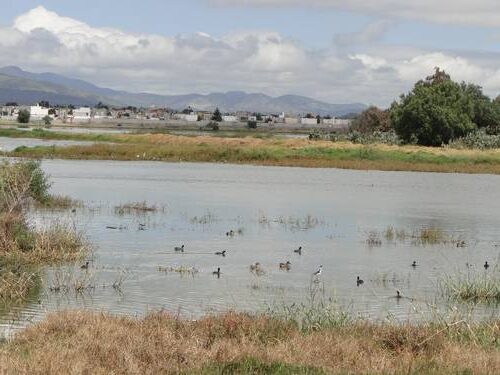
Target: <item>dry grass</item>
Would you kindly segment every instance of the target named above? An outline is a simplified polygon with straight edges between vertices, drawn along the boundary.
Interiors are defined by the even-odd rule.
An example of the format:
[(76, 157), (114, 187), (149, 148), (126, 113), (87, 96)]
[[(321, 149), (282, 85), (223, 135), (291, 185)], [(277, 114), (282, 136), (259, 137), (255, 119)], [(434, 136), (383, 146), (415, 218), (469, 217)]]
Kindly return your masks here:
[(443, 327), (396, 326), (359, 322), (347, 326), (304, 333), (291, 323), (267, 317), (254, 317), (243, 314), (227, 313), (220, 316), (205, 318), (195, 322), (180, 320), (165, 313), (153, 313), (142, 319), (85, 312), (63, 312), (49, 316), (45, 321), (28, 328), (11, 342), (0, 347), (0, 373), (13, 374), (136, 374), (223, 373), (222, 369), (233, 369), (230, 373), (429, 373), (437, 374), (456, 373), (492, 374), (500, 372), (499, 323), (470, 325), (458, 323)]
[(21, 303), (27, 300), (32, 295), (34, 290), (39, 286), (39, 276), (35, 273), (22, 267), (8, 264), (0, 265), (0, 305), (9, 305)]
[(76, 231), (70, 224), (55, 221), (41, 229), (35, 230), (29, 227), (24, 221), (23, 217), (15, 215), (0, 215), (0, 257), (9, 262), (20, 262), (33, 265), (54, 264), (79, 260), (90, 250), (90, 246), (83, 233)]

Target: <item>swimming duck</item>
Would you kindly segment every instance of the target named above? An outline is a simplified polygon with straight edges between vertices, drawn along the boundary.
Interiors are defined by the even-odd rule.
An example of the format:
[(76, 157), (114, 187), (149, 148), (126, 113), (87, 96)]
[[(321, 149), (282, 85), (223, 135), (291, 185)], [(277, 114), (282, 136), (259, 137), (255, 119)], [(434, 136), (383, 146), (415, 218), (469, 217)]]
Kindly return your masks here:
[(89, 261), (85, 261), (87, 262), (79, 268), (87, 270), (89, 266)]
[(395, 298), (399, 300), (399, 299), (403, 298), (403, 297), (398, 289), (397, 291), (396, 289), (396, 294)]
[(232, 230), (228, 231), (230, 232), (226, 232), (226, 236), (229, 236), (227, 237), (232, 236), (230, 237), (234, 236), (234, 231)]
[(288, 270), (286, 271), (290, 270), (291, 266), (291, 262), (289, 261), (285, 262), (287, 263), (279, 263), (279, 268), (283, 270)]
[(417, 262), (416, 261), (412, 261), (414, 262), (410, 265), (414, 268), (418, 267), (417, 266)]
[(254, 264), (250, 265), (250, 271), (256, 271), (260, 269), (260, 264), (261, 263), (257, 262)]
[(301, 246), (293, 251), (295, 252), (293, 253), (296, 253), (300, 255), (301, 255), (302, 251), (302, 246)]
[(226, 250), (222, 250), (224, 251), (215, 252), (215, 256), (216, 255), (224, 257), (226, 256)]
[(357, 276), (357, 286), (359, 286), (363, 284), (364, 282), (365, 281), (361, 279), (360, 276)]
[(219, 279), (221, 274), (220, 267), (217, 268), (217, 269), (217, 270), (212, 272), (212, 274), (218, 277)]
[(485, 270), (487, 270), (489, 267), (489, 265), (487, 261), (486, 261), (484, 265)]
[(177, 252), (184, 252), (184, 245), (180, 246), (182, 247), (176, 247), (173, 249)]

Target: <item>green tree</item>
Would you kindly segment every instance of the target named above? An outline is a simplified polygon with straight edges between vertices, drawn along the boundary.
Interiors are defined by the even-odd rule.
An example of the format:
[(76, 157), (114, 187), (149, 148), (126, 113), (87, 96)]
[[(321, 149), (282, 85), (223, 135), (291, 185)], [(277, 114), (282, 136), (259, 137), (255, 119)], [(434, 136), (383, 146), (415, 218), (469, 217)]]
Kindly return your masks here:
[(17, 122), (25, 124), (29, 123), (30, 119), (30, 112), (26, 109), (21, 109), (18, 114)]
[(415, 142), (421, 145), (432, 146), (439, 146), (447, 143), (451, 140), (465, 135), (477, 127), (474, 122), (476, 105), (473, 95), (466, 89), (467, 85), (456, 83), (443, 71), (436, 67), (435, 73), (424, 80), (417, 82), (410, 93), (402, 95), (399, 102), (395, 102), (391, 107), (390, 114), (391, 123), (399, 137), (408, 143)]
[(211, 120), (214, 121), (218, 122), (222, 122), (222, 116), (220, 111), (219, 108), (216, 108), (212, 117)]
[(391, 127), (389, 115), (389, 110), (382, 110), (375, 106), (371, 106), (359, 114), (353, 121), (351, 126), (351, 130), (357, 131), (365, 134), (372, 133), (376, 131), (380, 131), (385, 132), (389, 131)]

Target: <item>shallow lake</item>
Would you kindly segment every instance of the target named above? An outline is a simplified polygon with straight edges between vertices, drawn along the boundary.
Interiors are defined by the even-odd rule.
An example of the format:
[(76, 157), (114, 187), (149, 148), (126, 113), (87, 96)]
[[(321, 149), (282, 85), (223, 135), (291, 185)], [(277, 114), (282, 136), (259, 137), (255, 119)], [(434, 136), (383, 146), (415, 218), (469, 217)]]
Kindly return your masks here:
[[(72, 308), (84, 308), (121, 314), (141, 315), (151, 310), (166, 309), (190, 318), (209, 312), (231, 309), (258, 311), (268, 306), (309, 301), (314, 272), (323, 264), (323, 270), (319, 280), (322, 298), (334, 298), (339, 305), (365, 317), (375, 319), (390, 317), (400, 320), (418, 318), (436, 310), (445, 311), (450, 307), (440, 293), (439, 282), (444, 275), (453, 275), (457, 272), (471, 272), (466, 263), (477, 273), (499, 272), (495, 266), (486, 271), (481, 267), (487, 259), (491, 265), (498, 264), (500, 249), (500, 176), (339, 170), (181, 163), (84, 161), (43, 161), (43, 167), (53, 179), (52, 193), (67, 195), (85, 202), (85, 207), (72, 211), (33, 213), (34, 224), (41, 225), (47, 219), (67, 220), (86, 232), (95, 249), (88, 272), (80, 270), (80, 264), (46, 269), (43, 273), (43, 290), (38, 301), (34, 301), (17, 313), (16, 324), (11, 324), (12, 314), (3, 318), (3, 330), (7, 331), (21, 322), (40, 319), (49, 311)], [(423, 245), (410, 238), (388, 240), (383, 233), (390, 226), (412, 233), (423, 228), (437, 228), (455, 240), (464, 241), (465, 247), (457, 247), (454, 242)], [(96, 288), (83, 293), (53, 293), (48, 289), (60, 278), (83, 280)], [(157, 206), (158, 212), (135, 213), (117, 212), (114, 208), (121, 204), (142, 201)], [(497, 307), (475, 307), (481, 317), (499, 316)], [(196, 269), (195, 273), (165, 272), (170, 268)], [(249, 266), (259, 261), (264, 273), (250, 272)], [(291, 270), (279, 270), (279, 262), (291, 261)], [(174, 247), (185, 244), (185, 253), (175, 253)], [(301, 256), (292, 251), (299, 246), (304, 248)], [(220, 279), (211, 273), (219, 267), (221, 271)], [(226, 258), (213, 254), (227, 249)], [(397, 289), (407, 298), (395, 299)], [(365, 281), (358, 287), (356, 281), (358, 274)], [(368, 238), (376, 239), (374, 247), (367, 242)], [(235, 231), (234, 237), (225, 235), (230, 229)], [(410, 267), (414, 259), (419, 267)]]

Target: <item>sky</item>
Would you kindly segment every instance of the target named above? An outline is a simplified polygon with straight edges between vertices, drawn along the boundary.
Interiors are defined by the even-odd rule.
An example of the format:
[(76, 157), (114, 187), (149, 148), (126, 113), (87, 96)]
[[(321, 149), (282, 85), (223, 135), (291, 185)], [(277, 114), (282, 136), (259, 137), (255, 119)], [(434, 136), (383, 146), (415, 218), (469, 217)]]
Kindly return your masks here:
[(410, 90), (414, 82), (432, 73), (433, 68), (438, 66), (450, 73), (455, 80), (471, 82), (481, 85), (487, 94), (494, 97), (500, 94), (500, 1), (496, 0), (351, 0), (202, 0), (109, 0), (63, 1), (3, 0), (0, 15), (0, 66), (15, 65), (33, 72), (52, 72), (86, 80), (101, 86), (130, 91), (169, 94), (204, 93), (232, 91), (260, 92), (275, 96), (289, 94), (305, 95), (331, 103), (361, 102), (386, 107), (402, 93)]

